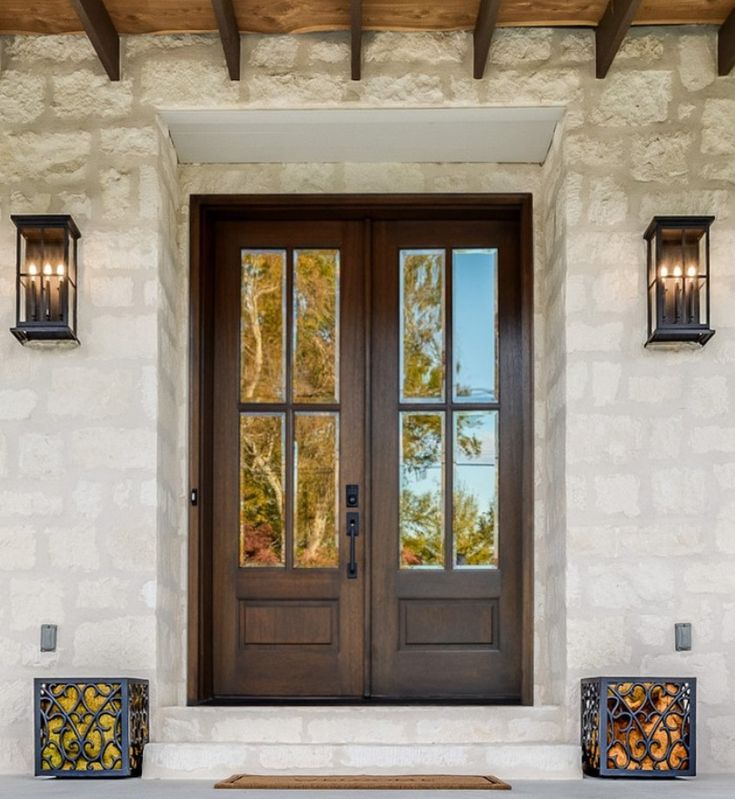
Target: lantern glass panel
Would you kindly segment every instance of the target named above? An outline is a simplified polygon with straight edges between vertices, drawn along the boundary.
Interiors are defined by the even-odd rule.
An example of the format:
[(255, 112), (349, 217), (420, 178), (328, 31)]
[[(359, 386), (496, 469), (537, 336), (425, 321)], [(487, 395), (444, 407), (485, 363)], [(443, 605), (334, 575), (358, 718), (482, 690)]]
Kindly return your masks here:
[(660, 314), (659, 325), (667, 327), (678, 325), (700, 325), (707, 319), (706, 296), (706, 255), (704, 229), (682, 228), (664, 228), (661, 232), (661, 246), (658, 261), (658, 275), (663, 295), (659, 308)]

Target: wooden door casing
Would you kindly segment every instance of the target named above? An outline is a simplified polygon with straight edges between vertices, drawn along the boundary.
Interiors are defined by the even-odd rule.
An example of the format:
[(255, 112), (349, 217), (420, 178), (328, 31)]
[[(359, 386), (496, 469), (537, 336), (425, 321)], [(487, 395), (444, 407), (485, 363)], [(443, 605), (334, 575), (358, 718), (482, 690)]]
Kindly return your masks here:
[[(532, 416), (532, 318), (531, 195), (349, 195), (265, 196), (206, 196), (191, 198), (191, 322), (190, 485), (196, 492), (190, 508), (189, 560), (189, 589), (188, 700), (190, 704), (231, 702), (372, 701), (478, 701), (483, 702), (532, 701)], [(215, 686), (213, 593), (222, 568), (215, 561), (213, 512), (216, 492), (211, 447), (214, 425), (215, 319), (219, 311), (214, 295), (213, 276), (220, 262), (216, 253), (228, 225), (264, 221), (306, 220), (310, 228), (321, 222), (352, 221), (364, 231), (357, 248), (364, 263), (370, 262), (370, 228), (384, 221), (408, 220), (433, 221), (473, 221), (483, 225), (511, 223), (515, 227), (514, 242), (518, 263), (517, 332), (520, 347), (512, 367), (524, 388), (521, 404), (523, 423), (517, 443), (521, 505), (519, 513), (518, 592), (515, 636), (517, 640), (518, 662), (513, 690), (492, 691), (480, 696), (470, 691), (458, 695), (380, 691), (379, 669), (375, 669), (376, 684), (371, 686), (369, 660), (329, 696), (322, 690), (308, 694), (280, 696), (224, 693), (221, 685)], [(371, 476), (376, 470), (369, 445), (361, 458), (365, 470), (360, 481), (344, 477), (340, 485), (340, 521), (344, 515), (344, 483), (359, 482), (361, 490), (360, 578), (364, 623), (354, 639), (360, 639), (363, 653), (373, 651), (370, 637), (382, 620), (369, 620), (375, 604), (370, 591), (370, 561), (377, 539), (368, 504)], [(361, 314), (365, 343), (360, 358), (352, 364), (357, 372), (361, 370), (366, 382), (358, 428), (368, 433), (373, 426), (375, 456), (385, 439), (379, 424), (365, 410), (372, 377), (379, 377), (380, 361), (376, 351), (370, 352), (371, 305), (373, 298), (368, 288), (375, 278), (366, 271), (361, 289), (364, 306)], [(373, 330), (380, 324), (380, 316), (375, 316)], [(357, 690), (359, 670), (363, 693)], [(428, 595), (422, 598), (427, 605), (434, 600)]]

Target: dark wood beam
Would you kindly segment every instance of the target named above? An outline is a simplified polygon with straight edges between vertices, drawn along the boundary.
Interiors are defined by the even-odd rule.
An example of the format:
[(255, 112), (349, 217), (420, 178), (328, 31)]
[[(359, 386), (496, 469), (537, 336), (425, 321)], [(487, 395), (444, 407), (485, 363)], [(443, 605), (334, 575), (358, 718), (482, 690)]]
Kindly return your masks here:
[(120, 66), (120, 37), (102, 0), (72, 0), (72, 4), (99, 58), (111, 81), (119, 81), (121, 73)]
[(735, 65), (735, 8), (729, 15), (720, 28), (718, 34), (718, 75), (723, 76), (728, 75)]
[(361, 77), (362, 49), (362, 0), (351, 0), (351, 76), (352, 80), (359, 81)]
[(596, 76), (599, 80), (605, 77), (621, 45), (623, 40), (635, 17), (641, 4), (641, 0), (609, 0), (606, 10), (596, 28)]
[(230, 79), (235, 81), (240, 79), (241, 42), (238, 23), (234, 11), (232, 0), (211, 0), (216, 19), (224, 52)]
[(498, 16), (501, 0), (481, 0), (473, 35), (474, 55), (474, 61), (473, 74), (475, 79), (481, 79), (484, 74), (488, 55)]

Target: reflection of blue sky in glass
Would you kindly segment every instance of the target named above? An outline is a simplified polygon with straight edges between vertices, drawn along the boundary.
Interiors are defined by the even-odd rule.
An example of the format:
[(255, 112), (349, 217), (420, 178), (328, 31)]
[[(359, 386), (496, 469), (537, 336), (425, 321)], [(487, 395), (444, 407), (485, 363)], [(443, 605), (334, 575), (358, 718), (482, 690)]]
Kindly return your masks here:
[[(480, 515), (486, 514), (497, 505), (497, 411), (466, 411), (454, 413), (454, 487), (455, 497), (460, 492), (474, 498)], [(462, 447), (462, 441), (467, 438), (471, 439), (474, 448), (479, 444), (479, 452), (470, 451), (468, 446)], [(496, 513), (495, 546), (497, 551), (498, 534)]]
[(486, 402), (496, 400), (496, 279), (497, 249), (478, 250), (453, 250), (453, 391), (455, 401)]

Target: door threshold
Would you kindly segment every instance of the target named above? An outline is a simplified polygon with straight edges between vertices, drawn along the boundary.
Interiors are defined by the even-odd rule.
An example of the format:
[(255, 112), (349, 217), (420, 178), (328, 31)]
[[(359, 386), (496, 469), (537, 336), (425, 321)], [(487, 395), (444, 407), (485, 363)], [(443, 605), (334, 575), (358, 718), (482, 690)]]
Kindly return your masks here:
[(373, 706), (433, 706), (437, 705), (454, 706), (470, 705), (491, 706), (501, 705), (516, 706), (523, 705), (519, 697), (434, 697), (412, 698), (370, 697), (240, 697), (222, 696), (189, 703), (190, 706), (239, 706), (243, 707), (254, 706), (353, 706), (358, 707)]

